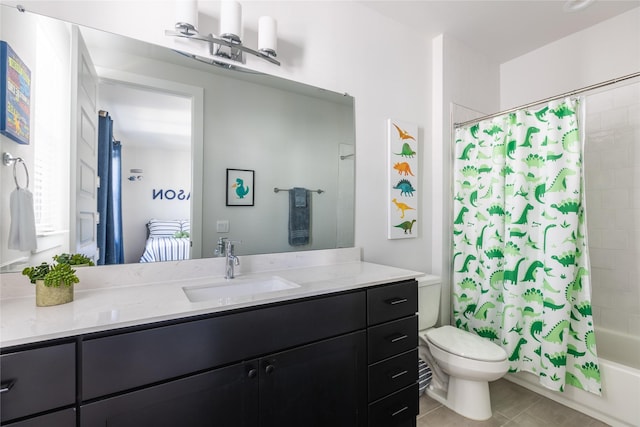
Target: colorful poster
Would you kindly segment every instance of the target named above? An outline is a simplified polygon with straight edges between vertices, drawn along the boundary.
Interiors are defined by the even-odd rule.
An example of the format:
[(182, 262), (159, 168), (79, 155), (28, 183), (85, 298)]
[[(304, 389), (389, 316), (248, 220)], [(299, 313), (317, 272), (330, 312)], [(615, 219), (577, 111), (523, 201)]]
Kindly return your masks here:
[(31, 74), (29, 69), (8, 44), (4, 41), (0, 41), (0, 68), (2, 73), (0, 77), (0, 98), (1, 102), (0, 119), (0, 133), (1, 133), (21, 144), (29, 144), (30, 132), (30, 100)]

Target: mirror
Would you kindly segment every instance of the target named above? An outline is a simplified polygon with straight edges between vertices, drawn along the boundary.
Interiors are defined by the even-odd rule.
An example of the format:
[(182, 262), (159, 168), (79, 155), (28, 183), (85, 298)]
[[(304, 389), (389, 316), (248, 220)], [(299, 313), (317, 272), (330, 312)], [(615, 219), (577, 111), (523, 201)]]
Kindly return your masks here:
[[(234, 246), (238, 255), (350, 247), (354, 246), (354, 157), (355, 149), (354, 98), (272, 76), (228, 70), (199, 62), (170, 49), (80, 26), (79, 32), (85, 43), (98, 76), (97, 110), (106, 110), (114, 120), (113, 133), (122, 146), (122, 184), (123, 243), (126, 263), (140, 262), (149, 231), (147, 225), (151, 219), (176, 220), (189, 225), (190, 258), (213, 257), (220, 237), (240, 242)], [(69, 112), (78, 101), (70, 94), (75, 92), (69, 81), (73, 25), (2, 5), (0, 39), (6, 40), (31, 71), (30, 145), (22, 145), (0, 134), (1, 151), (23, 158), (30, 174), (30, 188), (36, 200), (35, 208), (39, 223), (37, 251), (9, 250), (7, 244), (10, 224), (9, 195), (15, 188), (12, 166), (2, 166), (1, 271), (20, 271), (25, 264), (33, 264), (56, 253), (78, 251), (85, 229), (92, 230), (90, 221), (77, 221), (74, 190), (69, 190), (84, 177), (74, 171), (77, 156), (74, 138), (78, 120)], [(310, 193), (310, 242), (300, 246), (291, 246), (288, 239), (289, 191), (283, 191), (297, 187), (323, 191)], [(252, 172), (252, 204), (227, 202), (228, 174), (235, 179), (234, 171)], [(49, 191), (38, 195), (38, 175), (45, 169), (52, 169)], [(148, 97), (153, 108), (133, 102)], [(138, 114), (146, 109), (153, 112), (151, 117)], [(18, 168), (18, 180), (26, 179)]]

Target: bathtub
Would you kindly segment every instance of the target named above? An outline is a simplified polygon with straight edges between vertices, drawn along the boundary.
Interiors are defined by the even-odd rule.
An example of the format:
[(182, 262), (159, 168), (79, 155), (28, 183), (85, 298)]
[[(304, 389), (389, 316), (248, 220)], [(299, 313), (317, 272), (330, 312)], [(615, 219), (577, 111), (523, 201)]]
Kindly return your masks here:
[(554, 392), (540, 385), (537, 376), (524, 372), (505, 375), (506, 379), (562, 404), (572, 408), (615, 427), (632, 426), (640, 426), (640, 403), (637, 398), (640, 394), (640, 338), (634, 338), (609, 330), (601, 328), (596, 328), (596, 343), (598, 354), (602, 385), (602, 397), (568, 386), (563, 393)]

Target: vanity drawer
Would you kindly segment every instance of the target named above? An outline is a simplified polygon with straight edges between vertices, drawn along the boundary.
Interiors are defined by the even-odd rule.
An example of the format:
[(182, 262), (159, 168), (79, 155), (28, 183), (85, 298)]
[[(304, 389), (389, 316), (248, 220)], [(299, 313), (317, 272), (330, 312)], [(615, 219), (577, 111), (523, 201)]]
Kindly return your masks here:
[(387, 395), (410, 385), (417, 381), (418, 352), (417, 348), (410, 351), (374, 364), (369, 366), (369, 401), (373, 401), (381, 398)]
[[(418, 344), (418, 320), (416, 314), (409, 317), (368, 328), (368, 359), (369, 363), (374, 363), (392, 356), (417, 348)], [(417, 368), (417, 359), (416, 361), (416, 370)]]
[(75, 390), (76, 374), (75, 343), (69, 343), (6, 354), (0, 356), (0, 366), (1, 382), (3, 391), (0, 395), (0, 413), (2, 422), (73, 404), (75, 403)]
[(366, 322), (365, 291), (351, 293), (313, 299), (261, 308), (166, 326), (152, 327), (138, 331), (86, 340), (82, 345), (83, 365), (82, 385), (83, 395), (81, 400), (86, 400), (224, 365), (365, 328)]
[(418, 384), (416, 383), (408, 387), (386, 397), (369, 405), (369, 427), (404, 427), (415, 426), (419, 407)]
[(415, 314), (418, 309), (417, 301), (418, 293), (416, 280), (409, 280), (370, 289), (367, 292), (367, 319), (369, 325), (373, 325)]

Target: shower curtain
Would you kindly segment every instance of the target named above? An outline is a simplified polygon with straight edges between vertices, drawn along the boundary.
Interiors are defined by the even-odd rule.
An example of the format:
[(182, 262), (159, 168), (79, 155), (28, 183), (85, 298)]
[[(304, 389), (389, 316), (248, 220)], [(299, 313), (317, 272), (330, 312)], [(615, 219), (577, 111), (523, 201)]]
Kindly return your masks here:
[(566, 383), (600, 395), (600, 379), (591, 311), (588, 249), (586, 239), (583, 163), (583, 142), (581, 135), (580, 101), (565, 98), (531, 110), (522, 110), (455, 130), (453, 256), (453, 307), (456, 326), (491, 340), (506, 350), (510, 365), (510, 372), (525, 371), (538, 375), (541, 384), (553, 390), (563, 391)]

